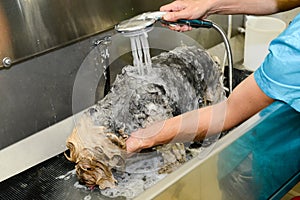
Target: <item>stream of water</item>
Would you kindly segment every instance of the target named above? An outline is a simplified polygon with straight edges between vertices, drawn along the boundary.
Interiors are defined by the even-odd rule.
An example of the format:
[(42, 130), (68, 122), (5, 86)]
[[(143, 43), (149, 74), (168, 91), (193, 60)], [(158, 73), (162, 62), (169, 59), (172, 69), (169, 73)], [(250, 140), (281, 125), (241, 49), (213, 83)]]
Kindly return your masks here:
[(135, 35), (131, 36), (130, 39), (132, 52), (133, 60), (133, 66), (137, 67), (138, 69), (139, 75), (143, 76), (144, 75), (148, 73), (151, 69), (152, 66), (150, 54), (148, 39), (148, 35), (146, 31), (145, 31), (141, 33), (143, 34)]

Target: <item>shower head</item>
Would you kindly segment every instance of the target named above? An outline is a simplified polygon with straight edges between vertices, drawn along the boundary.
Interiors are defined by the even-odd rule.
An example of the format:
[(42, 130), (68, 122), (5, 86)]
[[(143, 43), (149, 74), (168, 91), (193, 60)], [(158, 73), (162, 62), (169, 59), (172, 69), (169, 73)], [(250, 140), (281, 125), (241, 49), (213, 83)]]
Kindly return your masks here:
[(167, 12), (162, 12), (158, 11), (156, 12), (147, 12), (127, 20), (121, 22), (115, 26), (115, 30), (125, 35), (126, 36), (139, 35), (145, 32), (147, 32), (151, 30), (152, 29), (152, 25), (158, 20), (162, 18), (162, 16)]
[(130, 36), (139, 35), (145, 32), (147, 32), (151, 30), (154, 23), (159, 20), (162, 23), (168, 25), (186, 25), (190, 26), (194, 28), (211, 28), (212, 26), (212, 22), (208, 21), (198, 20), (186, 20), (184, 19), (173, 22), (166, 21), (162, 19), (162, 16), (166, 14), (166, 12), (157, 11), (155, 12), (147, 12), (139, 15), (127, 20), (121, 22), (115, 26), (115, 30), (125, 35), (126, 36)]
[[(227, 53), (228, 62), (229, 68), (229, 79), (232, 80), (232, 69), (233, 65), (232, 60), (232, 54), (230, 44), (228, 39), (225, 33), (221, 27), (211, 21), (209, 21), (198, 19), (193, 20), (185, 19), (181, 19), (174, 22), (166, 21), (161, 18), (167, 13), (158, 11), (156, 12), (147, 12), (132, 18), (124, 21), (115, 26), (115, 30), (122, 33), (125, 36), (131, 37), (132, 36), (137, 36), (149, 31), (152, 30), (152, 25), (158, 20), (162, 23), (170, 26), (175, 25), (187, 25), (193, 28), (212, 28), (219, 32), (224, 42)], [(229, 90), (231, 94), (232, 88), (232, 81), (230, 81), (230, 86)]]

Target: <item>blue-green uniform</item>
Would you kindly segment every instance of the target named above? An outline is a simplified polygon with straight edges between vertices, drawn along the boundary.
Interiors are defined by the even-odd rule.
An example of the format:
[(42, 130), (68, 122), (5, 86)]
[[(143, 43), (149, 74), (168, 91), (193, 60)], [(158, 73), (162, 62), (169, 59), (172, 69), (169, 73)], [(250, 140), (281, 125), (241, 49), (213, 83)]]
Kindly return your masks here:
[(255, 79), (257, 83), (264, 93), (270, 97), (274, 99), (282, 101), (288, 104), (299, 112), (300, 112), (300, 13), (299, 15), (293, 20), (285, 31), (277, 38), (272, 41), (269, 48), (269, 52), (270, 52), (258, 70), (254, 74)]
[(219, 161), (219, 178), (220, 188), (223, 192), (223, 199), (267, 199), (271, 196), (292, 177), (300, 171), (300, 13), (290, 24), (286, 30), (271, 42), (269, 49), (270, 52), (260, 67), (254, 74), (255, 79), (258, 85), (266, 95), (278, 101), (261, 112), (260, 116), (263, 120), (222, 152)]

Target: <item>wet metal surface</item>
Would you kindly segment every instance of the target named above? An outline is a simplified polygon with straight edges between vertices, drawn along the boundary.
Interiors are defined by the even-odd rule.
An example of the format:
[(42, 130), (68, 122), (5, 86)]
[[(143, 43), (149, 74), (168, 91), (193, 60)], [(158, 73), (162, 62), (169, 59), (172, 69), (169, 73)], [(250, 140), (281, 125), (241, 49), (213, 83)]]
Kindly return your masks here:
[(161, 5), (171, 1), (165, 0), (154, 0), (150, 1), (132, 0), (115, 0), (109, 3), (105, 0), (91, 0), (87, 1), (75, 0), (55, 0), (51, 1), (43, 0), (32, 0), (28, 1), (22, 0), (0, 0), (0, 22), (1, 26), (0, 47), (0, 60), (2, 61), (4, 57), (9, 57), (14, 62), (30, 57), (39, 53), (77, 41), (81, 39), (104, 31), (110, 29), (116, 24), (121, 21), (147, 11), (152, 10), (158, 10)]

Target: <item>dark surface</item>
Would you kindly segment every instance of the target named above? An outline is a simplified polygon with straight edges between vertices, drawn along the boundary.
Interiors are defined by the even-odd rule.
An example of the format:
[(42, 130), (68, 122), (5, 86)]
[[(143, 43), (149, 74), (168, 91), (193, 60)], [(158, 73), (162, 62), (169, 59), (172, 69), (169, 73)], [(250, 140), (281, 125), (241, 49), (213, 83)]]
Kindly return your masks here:
[[(233, 78), (232, 83), (232, 87), (233, 89), (241, 82), (251, 74), (253, 72), (246, 70), (242, 70), (234, 68), (233, 67), (232, 74)], [(224, 82), (224, 86), (227, 88), (229, 88), (228, 73), (228, 67), (225, 67), (224, 75), (225, 77)], [(226, 96), (230, 95), (228, 94), (230, 93), (226, 92)]]
[(16, 199), (21, 200), (25, 199), (36, 200), (64, 200), (68, 199), (72, 200), (81, 199), (110, 199), (100, 194), (100, 191), (97, 187), (91, 190), (84, 187), (80, 188), (74, 186), (74, 184), (78, 184), (78, 180), (75, 174), (68, 175), (65, 179), (59, 177), (66, 174), (74, 169), (74, 165), (65, 158), (63, 154), (60, 154), (38, 165), (31, 168), (26, 171), (0, 183), (0, 189), (1, 187), (0, 196), (0, 200), (14, 200)]
[(72, 115), (72, 95), (74, 82), (77, 72), (86, 56), (90, 52), (93, 47), (92, 45), (94, 40), (103, 37), (103, 34), (66, 47), (18, 64), (7, 70), (1, 70), (0, 77), (0, 93), (1, 99), (0, 114), (0, 150), (39, 131), (48, 127)]

